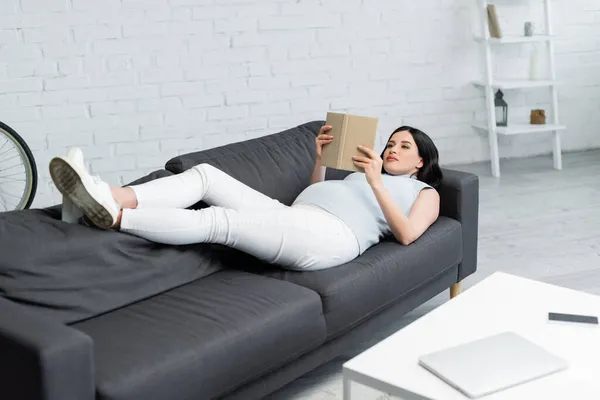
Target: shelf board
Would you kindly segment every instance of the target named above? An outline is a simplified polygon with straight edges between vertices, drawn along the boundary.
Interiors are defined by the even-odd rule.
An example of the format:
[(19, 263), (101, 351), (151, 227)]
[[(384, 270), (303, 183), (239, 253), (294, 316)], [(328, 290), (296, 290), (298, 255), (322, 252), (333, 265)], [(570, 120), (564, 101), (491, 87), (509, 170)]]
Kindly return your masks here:
[[(491, 37), (487, 39), (488, 43), (497, 45), (504, 44), (515, 44), (534, 43), (545, 42), (553, 40), (556, 37), (553, 35), (535, 35), (530, 37), (524, 36), (512, 35), (507, 36), (503, 36), (502, 38), (495, 38)], [(486, 38), (477, 35), (474, 39), (480, 42), (485, 42)]]
[[(554, 86), (559, 83), (555, 80), (499, 80), (493, 82), (490, 86), (494, 89), (502, 89), (506, 90), (511, 89), (518, 89), (548, 87)], [(480, 80), (478, 81), (474, 81), (473, 84), (480, 87), (485, 87), (486, 83)]]
[[(510, 126), (504, 127), (496, 127), (496, 131), (498, 135), (515, 135), (522, 134), (539, 133), (555, 131), (567, 129), (565, 125), (557, 124), (559, 125), (553, 124), (536, 125), (528, 124), (511, 124)], [(487, 124), (481, 123), (477, 123), (472, 126), (478, 130), (488, 131)]]

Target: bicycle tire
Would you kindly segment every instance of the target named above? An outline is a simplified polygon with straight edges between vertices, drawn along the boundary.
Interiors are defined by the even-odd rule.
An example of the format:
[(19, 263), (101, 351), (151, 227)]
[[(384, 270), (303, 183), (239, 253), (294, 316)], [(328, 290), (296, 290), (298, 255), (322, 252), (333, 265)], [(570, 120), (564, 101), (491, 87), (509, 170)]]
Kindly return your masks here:
[(0, 130), (4, 131), (7, 137), (12, 140), (15, 145), (20, 148), (27, 159), (27, 164), (25, 167), (28, 174), (31, 179), (31, 184), (26, 189), (27, 193), (25, 193), (27, 197), (24, 203), (20, 209), (29, 209), (35, 197), (37, 191), (38, 181), (38, 177), (37, 166), (33, 154), (24, 139), (14, 130), (11, 127), (0, 121)]

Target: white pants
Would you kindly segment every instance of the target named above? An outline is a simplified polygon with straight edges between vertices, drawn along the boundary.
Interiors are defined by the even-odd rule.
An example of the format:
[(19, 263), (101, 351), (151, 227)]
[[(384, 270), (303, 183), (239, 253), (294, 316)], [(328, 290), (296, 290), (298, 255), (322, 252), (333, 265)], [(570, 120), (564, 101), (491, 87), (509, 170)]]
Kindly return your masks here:
[[(247, 186), (220, 170), (208, 164), (202, 164), (182, 173), (131, 187), (137, 195), (138, 208), (123, 210), (120, 230), (160, 243), (179, 245), (198, 243), (215, 243), (225, 245), (250, 254), (266, 262), (297, 270), (318, 270), (333, 267), (350, 261), (359, 255), (357, 238), (344, 222), (321, 208), (304, 205), (287, 206)], [(212, 207), (200, 210), (185, 209), (202, 200)]]

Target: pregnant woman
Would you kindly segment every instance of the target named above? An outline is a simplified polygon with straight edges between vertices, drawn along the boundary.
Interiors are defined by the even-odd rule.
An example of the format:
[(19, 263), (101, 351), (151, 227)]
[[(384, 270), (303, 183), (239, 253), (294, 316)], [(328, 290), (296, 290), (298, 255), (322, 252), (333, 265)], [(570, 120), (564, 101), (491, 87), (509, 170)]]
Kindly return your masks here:
[[(359, 147), (364, 156), (354, 157), (354, 163), (364, 171), (352, 173), (343, 180), (325, 180), (325, 168), (321, 164), (322, 149), (334, 139), (327, 133), (332, 127), (324, 125), (316, 139), (316, 162), (310, 184), (289, 207), (249, 187), (209, 164), (201, 164), (179, 174), (132, 186), (113, 187), (87, 172), (81, 149), (71, 149), (66, 156), (52, 158), (49, 165), (51, 177), (58, 190), (78, 208), (96, 227), (118, 230), (164, 244), (179, 245), (198, 243), (218, 243), (248, 253), (264, 261), (286, 268), (305, 271), (326, 269), (349, 262), (377, 243), (386, 235), (391, 234), (403, 245), (408, 245), (421, 236), (439, 216), (439, 195), (435, 189), (442, 179), (442, 173), (438, 165), (438, 151), (431, 139), (420, 130), (407, 126), (400, 127), (392, 133), (381, 156), (369, 148)], [(186, 209), (202, 200), (211, 206), (200, 210)]]

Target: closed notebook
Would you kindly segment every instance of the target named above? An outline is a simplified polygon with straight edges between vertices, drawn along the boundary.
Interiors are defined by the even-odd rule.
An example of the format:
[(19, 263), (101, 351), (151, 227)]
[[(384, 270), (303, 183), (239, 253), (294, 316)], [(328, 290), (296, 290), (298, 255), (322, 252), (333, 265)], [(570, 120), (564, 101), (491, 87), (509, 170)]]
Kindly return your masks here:
[(378, 124), (378, 118), (353, 115), (341, 113), (327, 112), (326, 124), (333, 127), (326, 133), (333, 136), (333, 141), (323, 147), (322, 158), (322, 165), (331, 168), (356, 172), (364, 172), (362, 168), (356, 166), (351, 158), (354, 156), (367, 156), (357, 148), (360, 145), (374, 150)]

